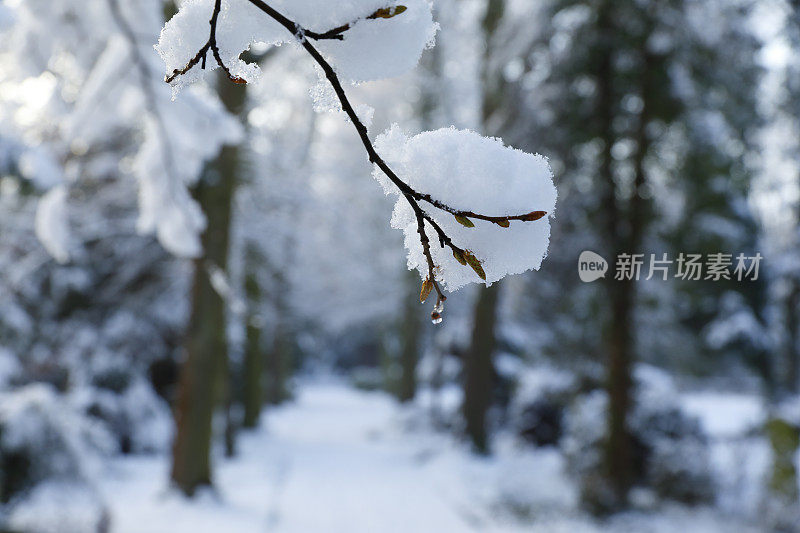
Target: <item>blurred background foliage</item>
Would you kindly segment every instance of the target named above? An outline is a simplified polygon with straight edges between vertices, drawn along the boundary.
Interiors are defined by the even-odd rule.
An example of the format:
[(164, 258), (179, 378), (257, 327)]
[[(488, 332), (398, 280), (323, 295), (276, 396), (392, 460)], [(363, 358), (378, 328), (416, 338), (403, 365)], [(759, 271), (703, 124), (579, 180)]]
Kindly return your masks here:
[[(506, 144), (550, 158), (560, 195), (548, 257), (540, 271), (507, 279), (489, 288), (468, 288), (448, 298), (445, 324), (433, 326), (418, 301), (420, 279), (406, 272), (402, 236), (389, 227), (391, 204), (374, 182), (357, 138), (340, 113), (315, 111), (307, 93), (325, 91), (309, 61), (294, 47), (249, 52), (264, 70), (263, 82), (247, 87), (218, 82), (218, 101), (246, 132), (238, 144), (225, 146), (205, 167), (193, 193), (208, 218), (203, 257), (192, 261), (172, 257), (152, 237), (137, 234), (136, 186), (130, 175), (130, 160), (143, 135), (125, 116), (99, 141), (85, 146), (64, 127), (108, 41), (125, 32), (113, 24), (81, 46), (53, 47), (51, 57), (30, 57), (27, 72), (18, 71), (17, 49), (0, 48), (0, 268), (0, 500), (9, 523), (30, 504), (37, 487), (66, 480), (94, 495), (86, 454), (157, 454), (170, 462), (172, 483), (187, 495), (213, 482), (213, 448), (219, 443), (233, 457), (240, 431), (262, 425), (275, 405), (292, 402), (308, 379), (334, 375), (360, 389), (385, 391), (412, 410), (417, 424), (465, 442), (477, 454), (492, 454), (494, 439), (511, 435), (519, 447), (559, 449), (584, 509), (598, 515), (670, 501), (718, 508), (771, 530), (798, 531), (797, 449), (800, 424), (800, 265), (798, 254), (800, 121), (800, 4), (774, 0), (440, 0), (434, 4), (441, 31), (417, 70), (399, 79), (352, 87), (353, 98), (376, 109), (370, 132), (380, 132), (396, 121), (412, 132), (453, 125), (504, 138)], [(613, 258), (625, 252), (676, 258), (681, 254), (763, 254), (758, 280), (614, 280)], [(69, 260), (52, 260), (34, 235), (37, 203), (45, 190), (30, 167), (60, 166), (68, 178)], [(708, 416), (735, 418), (737, 401), (755, 405), (759, 415), (732, 432), (716, 432), (693, 407), (704, 399)], [(578, 255), (592, 249), (613, 263), (606, 280), (585, 284), (576, 275)], [(154, 37), (173, 3), (152, 1), (148, 34)], [(38, 86), (45, 84), (46, 110), (26, 123)], [(57, 15), (66, 27), (83, 20), (66, 5)], [(85, 5), (109, 18), (110, 1), (93, 0)], [(105, 521), (102, 498), (96, 495), (97, 524)], [(142, 93), (134, 78), (119, 81)]]

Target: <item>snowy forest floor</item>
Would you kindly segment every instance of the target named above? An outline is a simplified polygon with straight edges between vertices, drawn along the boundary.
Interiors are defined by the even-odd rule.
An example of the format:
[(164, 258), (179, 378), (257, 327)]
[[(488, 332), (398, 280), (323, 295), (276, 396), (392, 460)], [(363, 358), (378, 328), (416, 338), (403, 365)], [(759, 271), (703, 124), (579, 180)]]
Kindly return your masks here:
[[(559, 532), (623, 531), (628, 532), (732, 532), (757, 531), (717, 508), (663, 505), (646, 512), (630, 512), (599, 523), (578, 509), (576, 487), (564, 473), (563, 457), (555, 448), (538, 449), (513, 443), (513, 439), (499, 437), (492, 458), (476, 457), (452, 437), (411, 422), (421, 419), (418, 408), (400, 408), (386, 394), (361, 392), (341, 384), (311, 382), (300, 387), (296, 401), (267, 413), (260, 429), (243, 433), (238, 442), (238, 456), (232, 459), (216, 458), (216, 488), (190, 501), (165, 488), (169, 465), (168, 457), (158, 456), (114, 459), (101, 485), (111, 507), (112, 533), (204, 532), (355, 533)], [(726, 422), (735, 418), (730, 411), (721, 414)]]

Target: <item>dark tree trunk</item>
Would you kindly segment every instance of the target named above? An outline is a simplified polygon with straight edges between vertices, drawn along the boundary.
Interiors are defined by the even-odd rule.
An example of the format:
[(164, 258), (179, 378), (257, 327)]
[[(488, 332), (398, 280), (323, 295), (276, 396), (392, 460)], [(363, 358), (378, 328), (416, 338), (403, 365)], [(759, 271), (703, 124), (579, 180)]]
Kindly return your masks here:
[[(631, 402), (631, 367), (632, 363), (630, 322), (634, 287), (631, 281), (615, 281), (610, 275), (606, 284), (611, 313), (606, 324), (605, 343), (607, 362), (607, 387), (609, 400), (608, 421), (608, 439), (606, 444), (605, 461), (606, 475), (614, 490), (616, 499), (615, 505), (623, 504), (633, 480), (632, 442), (626, 424)], [(607, 248), (611, 254), (611, 262), (621, 252), (626, 251), (621, 234), (620, 212), (611, 151), (615, 141), (615, 134), (613, 129), (615, 100), (613, 81), (613, 48), (607, 44), (601, 56), (598, 71), (597, 114), (604, 146), (601, 158), (600, 175), (603, 185)], [(600, 14), (599, 26), (606, 33), (603, 37), (608, 43), (612, 38), (611, 6), (607, 4)]]
[(264, 371), (264, 361), (265, 355), (261, 347), (261, 328), (249, 323), (246, 330), (246, 344), (242, 371), (243, 375), (243, 404), (244, 408), (243, 427), (248, 428), (253, 428), (257, 427), (261, 412), (262, 405), (265, 398), (263, 385)]
[(416, 394), (417, 386), (417, 380), (416, 376), (420, 338), (422, 331), (421, 313), (417, 298), (417, 294), (419, 287), (419, 278), (415, 272), (409, 272), (408, 279), (408, 285), (412, 288), (411, 293), (406, 299), (407, 300), (401, 334), (401, 351), (400, 355), (401, 375), (398, 390), (398, 399), (404, 403), (413, 400)]
[(632, 282), (616, 282), (610, 290), (611, 308), (612, 315), (608, 326), (606, 346), (608, 360), (607, 365), (607, 387), (609, 398), (608, 427), (608, 439), (606, 445), (606, 463), (607, 475), (615, 493), (616, 499), (615, 506), (622, 506), (627, 500), (627, 494), (633, 482), (633, 468), (632, 443), (627, 424), (628, 416), (631, 410), (632, 370), (632, 359), (630, 323), (634, 290)]
[(492, 358), (496, 343), (495, 332), (500, 285), (496, 284), (480, 291), (475, 311), (471, 343), (465, 355), (464, 368), (464, 400), (463, 409), (466, 425), (466, 432), (476, 451), (483, 454), (489, 453), (489, 442), (486, 421), (486, 416), (490, 406), (495, 375)]
[(258, 424), (264, 399), (264, 363), (265, 355), (262, 345), (262, 325), (259, 319), (259, 304), (261, 297), (261, 288), (258, 282), (256, 273), (259, 267), (258, 255), (253, 246), (248, 244), (245, 254), (245, 292), (248, 306), (244, 360), (242, 365), (243, 405), (244, 409), (243, 424), (244, 428), (255, 428)]
[[(605, 454), (606, 473), (615, 495), (614, 507), (626, 506), (629, 491), (634, 482), (633, 442), (627, 422), (633, 407), (633, 366), (635, 358), (634, 330), (636, 291), (636, 279), (615, 280), (610, 277), (606, 284), (611, 311), (606, 333), (607, 367), (607, 385), (609, 401), (608, 422), (608, 437)], [(598, 114), (600, 118), (604, 144), (601, 168), (601, 174), (605, 187), (606, 230), (613, 261), (621, 252), (636, 253), (640, 250), (648, 217), (647, 206), (643, 196), (646, 179), (644, 163), (650, 144), (647, 132), (650, 114), (649, 98), (651, 59), (647, 51), (642, 50), (639, 89), (643, 104), (635, 134), (637, 149), (633, 157), (634, 187), (625, 212), (620, 206), (618, 189), (613, 171), (611, 150), (616, 139), (613, 127), (616, 105), (614, 87), (613, 47), (609, 47), (603, 55), (598, 76)], [(601, 13), (601, 27), (605, 29), (610, 41), (613, 28), (609, 4)]]
[[(210, 164), (195, 190), (195, 195), (208, 220), (208, 226), (202, 237), (205, 256), (194, 261), (194, 271), (192, 287), (192, 305), (185, 345), (186, 358), (182, 366), (175, 412), (177, 429), (173, 447), (171, 481), (190, 497), (198, 487), (212, 484), (211, 466), (212, 422), (215, 406), (227, 396), (228, 376), (225, 302), (212, 286), (207, 267), (213, 265), (225, 271), (227, 266), (231, 209), (239, 161), (239, 149), (230, 145), (223, 149), (216, 161)], [(245, 91), (240, 86), (224, 81), (221, 85), (220, 94), (227, 108), (237, 114), (244, 101)]]
[(268, 403), (272, 405), (279, 405), (289, 398), (289, 394), (287, 383), (288, 375), (290, 371), (291, 363), (292, 340), (290, 335), (285, 326), (279, 320), (274, 333), (273, 346), (268, 355), (267, 362), (267, 377), (266, 398)]

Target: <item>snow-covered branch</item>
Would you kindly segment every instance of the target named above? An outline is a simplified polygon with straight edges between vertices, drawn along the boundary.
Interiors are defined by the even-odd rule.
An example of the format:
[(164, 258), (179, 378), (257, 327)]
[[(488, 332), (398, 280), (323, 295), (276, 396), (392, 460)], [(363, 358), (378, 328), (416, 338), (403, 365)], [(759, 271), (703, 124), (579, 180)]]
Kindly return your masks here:
[[(380, 154), (370, 138), (366, 125), (362, 122), (349, 99), (334, 64), (311, 41), (345, 41), (348, 34), (363, 22), (401, 18), (406, 13), (425, 23), (425, 9), (430, 20), (430, 6), (423, 0), (411, 2), (411, 9), (405, 5), (380, 6), (363, 12), (370, 14), (322, 32), (312, 31), (262, 0), (215, 0), (209, 21), (210, 28), (207, 40), (183, 67), (170, 69), (165, 81), (170, 83), (187, 74), (200, 64), (201, 71), (206, 68), (209, 53), (234, 83), (247, 83), (247, 77), (234, 72), (223, 57), (237, 58), (253, 39), (278, 43), (282, 38), (262, 29), (256, 37), (241, 27), (238, 44), (234, 43), (221, 49), (218, 38), (223, 7), (242, 10), (245, 1), (283, 28), (307, 53), (316, 63), (332, 87), (342, 109), (356, 129), (369, 159), (381, 172), (384, 180), (388, 180), (411, 209), (425, 265), (415, 264), (409, 259), (410, 266), (416, 266), (424, 276), (420, 299), (423, 303), (434, 289), (438, 297), (431, 317), (435, 323), (440, 322), (445, 295), (442, 289), (442, 280), (454, 289), (465, 283), (457, 275), (450, 280), (441, 257), (437, 260), (431, 241), (437, 242), (441, 250), (448, 250), (461, 267), (468, 267), (484, 282), (491, 283), (509, 273), (527, 270), (492, 269), (495, 277), (488, 279), (485, 262), (490, 254), (484, 254), (483, 260), (466, 245), (456, 243), (449, 228), (444, 228), (440, 211), (449, 216), (461, 227), (471, 229), (476, 228), (474, 220), (484, 221), (503, 229), (509, 229), (513, 221), (531, 223), (546, 217), (554, 209), (555, 197), (549, 168), (542, 158), (513, 167), (512, 180), (535, 181), (540, 194), (525, 196), (525, 205), (513, 214), (497, 205), (490, 206), (492, 211), (482, 212), (473, 205), (457, 206), (443, 200), (447, 195), (436, 196), (400, 177)], [(158, 47), (169, 67), (176, 61), (173, 40), (191, 29), (181, 27), (190, 18), (196, 21), (202, 1), (190, 2), (183, 16), (179, 13), (166, 27)], [(514, 152), (494, 141), (477, 146), (479, 156), (488, 148), (490, 162), (483, 177), (491, 181), (497, 168), (506, 168), (502, 161)], [(442, 136), (454, 135), (470, 141), (472, 133), (452, 130), (440, 130)], [(236, 26), (236, 11), (226, 13), (226, 33)], [(543, 251), (536, 246), (539, 264), (546, 251), (547, 239), (545, 235)], [(450, 158), (458, 155), (457, 146), (455, 152), (438, 154), (438, 158)], [(484, 184), (476, 183), (481, 195), (485, 197)], [(513, 187), (509, 190), (498, 191), (503, 197), (514, 192)], [(447, 182), (453, 178), (445, 173), (439, 177)], [(241, 11), (240, 15), (252, 19), (252, 13)], [(360, 50), (361, 54), (374, 55), (371, 50)], [(367, 6), (375, 1), (356, 2)], [(247, 19), (241, 19), (242, 27), (248, 24)], [(428, 233), (428, 226), (434, 231), (432, 237)], [(328, 50), (328, 55), (335, 59), (336, 55)], [(465, 236), (464, 242), (470, 242), (470, 236)], [(468, 161), (474, 154), (465, 154)], [(434, 208), (430, 213), (423, 206)], [(418, 60), (421, 49), (415, 52)]]

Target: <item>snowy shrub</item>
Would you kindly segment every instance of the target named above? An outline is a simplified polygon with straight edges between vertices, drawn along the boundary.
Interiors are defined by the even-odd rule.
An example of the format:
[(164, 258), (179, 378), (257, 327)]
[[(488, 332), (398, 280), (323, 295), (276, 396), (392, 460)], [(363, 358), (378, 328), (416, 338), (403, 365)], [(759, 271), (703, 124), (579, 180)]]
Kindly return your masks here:
[(22, 368), (17, 358), (14, 353), (7, 349), (0, 347), (0, 391), (7, 389), (13, 382), (18, 380), (22, 373)]
[(631, 422), (638, 436), (639, 445), (643, 450), (644, 473), (645, 483), (653, 488), (660, 497), (690, 504), (696, 504), (711, 501), (714, 495), (714, 484), (709, 468), (708, 441), (700, 426), (699, 421), (689, 417), (676, 406), (663, 406), (655, 404), (649, 404), (643, 406), (636, 411)]
[(350, 373), (350, 381), (355, 388), (366, 391), (372, 391), (383, 390), (386, 385), (386, 378), (379, 368), (369, 367), (355, 367)]
[[(637, 392), (634, 399), (634, 407), (629, 423), (633, 446), (633, 469), (636, 487), (651, 491), (660, 498), (690, 504), (708, 503), (715, 497), (715, 484), (709, 465), (709, 444), (698, 420), (684, 412), (675, 401), (675, 393), (666, 374), (648, 367), (640, 367), (636, 373)], [(612, 510), (616, 498), (603, 470), (607, 425), (607, 395), (605, 391), (597, 390), (578, 399), (568, 411), (564, 447), (571, 473), (579, 480), (583, 502), (592, 512), (603, 513)]]
[[(76, 393), (79, 404), (87, 415), (102, 422), (105, 427), (116, 439), (119, 451), (123, 453), (145, 453), (164, 452), (168, 449), (172, 434), (172, 416), (168, 406), (154, 391), (150, 384), (140, 379), (135, 379), (133, 383), (126, 383), (123, 389), (118, 391), (106, 389), (88, 388)], [(123, 375), (126, 380), (132, 378)]]
[[(98, 526), (104, 522), (104, 507), (91, 482), (97, 469), (97, 459), (111, 450), (111, 437), (96, 425), (89, 423), (50, 387), (43, 385), (31, 385), (0, 396), (0, 516), (5, 522), (4, 526), (20, 531), (50, 532), (73, 531), (77, 533), (98, 531)], [(71, 505), (73, 498), (77, 501), (75, 506)], [(70, 505), (64, 505), (68, 498)]]
[(537, 446), (557, 446), (561, 438), (563, 430), (564, 407), (558, 396), (550, 397), (545, 393), (541, 397), (526, 405), (517, 416), (514, 425), (515, 432), (522, 438)]
[(510, 423), (515, 433), (526, 441), (538, 446), (557, 446), (563, 434), (565, 413), (576, 392), (577, 383), (574, 377), (568, 373), (547, 367), (532, 368), (522, 372), (517, 382), (513, 401), (510, 407)]
[(34, 488), (7, 511), (6, 526), (10, 531), (37, 533), (107, 533), (110, 529), (110, 515), (99, 495), (84, 484), (55, 481), (42, 483)]

